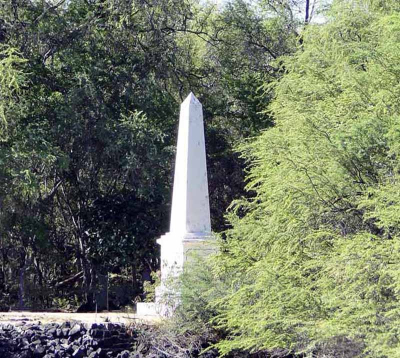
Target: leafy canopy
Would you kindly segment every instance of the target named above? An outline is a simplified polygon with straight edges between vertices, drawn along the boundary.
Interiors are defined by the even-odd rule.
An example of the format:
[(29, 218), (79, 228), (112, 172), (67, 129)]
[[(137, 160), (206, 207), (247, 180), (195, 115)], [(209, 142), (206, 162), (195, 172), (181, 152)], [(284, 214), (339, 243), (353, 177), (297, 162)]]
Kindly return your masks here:
[[(351, 346), (353, 356), (366, 352), (375, 357), (400, 357), (399, 343), (400, 311), (400, 192), (399, 188), (400, 122), (400, 15), (396, 2), (386, 2), (384, 6), (376, 1), (336, 1), (324, 25), (310, 26), (302, 33), (303, 41), (295, 55), (281, 59), (286, 74), (273, 88), (265, 86), (266, 93), (275, 90), (275, 100), (269, 109), (276, 119), (276, 126), (241, 147), (241, 152), (249, 163), (247, 190), (254, 193), (254, 199), (237, 201), (228, 216), (233, 227), (228, 233), (217, 260), (219, 274), (228, 274), (233, 283), (227, 293), (214, 303), (219, 311), (216, 323), (231, 333), (218, 346), (223, 354), (235, 349), (258, 350), (282, 346), (297, 351), (317, 350), (326, 345), (339, 344)], [(339, 337), (347, 337), (346, 345)]]
[(8, 121), (11, 121), (13, 109), (15, 111), (17, 96), (20, 92), (22, 84), (24, 80), (24, 73), (19, 67), (24, 61), (12, 47), (0, 45), (0, 140), (4, 140), (7, 135)]

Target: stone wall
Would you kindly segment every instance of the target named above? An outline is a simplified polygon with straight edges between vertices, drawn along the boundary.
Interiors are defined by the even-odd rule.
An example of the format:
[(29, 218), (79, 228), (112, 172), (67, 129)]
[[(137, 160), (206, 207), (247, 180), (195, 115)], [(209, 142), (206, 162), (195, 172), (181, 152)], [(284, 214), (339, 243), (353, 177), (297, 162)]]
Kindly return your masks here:
[(129, 358), (131, 354), (129, 351), (133, 344), (135, 338), (129, 332), (125, 326), (121, 324), (106, 323), (96, 324), (85, 324), (74, 322), (65, 322), (61, 324), (54, 323), (42, 325), (22, 322), (19, 322), (13, 325), (9, 324), (0, 324), (0, 358), (61, 358), (65, 357), (82, 358), (105, 358), (109, 357), (122, 358)]

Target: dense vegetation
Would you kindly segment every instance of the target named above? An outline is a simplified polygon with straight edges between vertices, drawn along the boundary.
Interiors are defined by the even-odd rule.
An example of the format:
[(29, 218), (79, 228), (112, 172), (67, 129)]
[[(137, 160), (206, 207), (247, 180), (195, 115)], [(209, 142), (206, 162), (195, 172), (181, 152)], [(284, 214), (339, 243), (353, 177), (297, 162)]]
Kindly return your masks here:
[[(254, 197), (235, 201), (228, 216), (233, 229), (228, 229), (219, 254), (214, 261), (214, 277), (204, 276), (203, 287), (217, 281), (219, 287), (187, 294), (186, 300), (193, 316), (200, 318), (200, 322), (212, 322), (212, 326), (222, 337), (216, 345), (224, 354), (236, 350), (260, 351), (280, 347), (299, 353), (308, 353), (318, 357), (399, 357), (400, 260), (399, 241), (399, 119), (400, 7), (398, 1), (357, 1), (337, 0), (333, 5), (323, 25), (308, 27), (302, 34), (302, 40), (295, 54), (281, 58), (281, 65), (286, 74), (274, 84), (265, 86), (265, 92), (274, 94), (274, 99), (268, 108), (275, 121), (275, 126), (241, 145), (240, 150), (248, 164), (247, 189)], [(202, 301), (195, 297), (202, 292)]]
[[(311, 23), (312, 2), (288, 0), (228, 1), (219, 6), (196, 0), (75, 0), (54, 2), (23, 0), (6, 2), (0, 9), (0, 301), (3, 307), (53, 308), (67, 305), (93, 307), (109, 276), (112, 296), (133, 299), (141, 293), (144, 278), (159, 266), (155, 239), (167, 230), (173, 158), (179, 103), (191, 89), (204, 105), (213, 227), (220, 234), (220, 252), (207, 263), (190, 267), (182, 276), (182, 307), (166, 330), (173, 335), (179, 352), (186, 352), (185, 344), (201, 347), (205, 341), (213, 342), (221, 354), (275, 351), (326, 357), (400, 357), (399, 329), (400, 323), (399, 178), (400, 134), (400, 6), (397, 0), (335, 0), (320, 25)], [(298, 16), (298, 7), (306, 10)]]
[(297, 23), (289, 6), (263, 2), (250, 4), (240, 0), (227, 3), (222, 7), (190, 0), (135, 0), (69, 1), (9, 0), (1, 2), (0, 11), (0, 136), (0, 306), (23, 308), (77, 307), (82, 304), (93, 309), (95, 301), (99, 302), (104, 286), (111, 286), (110, 296), (115, 304), (128, 303), (141, 293), (143, 280), (158, 267), (158, 249), (154, 240), (168, 229), (173, 157), (180, 101), (192, 90), (204, 104), (213, 226), (217, 232), (225, 228), (224, 212), (232, 200), (243, 195), (243, 163), (232, 148), (242, 139), (255, 134), (272, 124), (271, 116), (263, 111), (271, 99), (259, 90), (261, 85), (279, 76), (282, 71), (270, 61), (295, 50)]

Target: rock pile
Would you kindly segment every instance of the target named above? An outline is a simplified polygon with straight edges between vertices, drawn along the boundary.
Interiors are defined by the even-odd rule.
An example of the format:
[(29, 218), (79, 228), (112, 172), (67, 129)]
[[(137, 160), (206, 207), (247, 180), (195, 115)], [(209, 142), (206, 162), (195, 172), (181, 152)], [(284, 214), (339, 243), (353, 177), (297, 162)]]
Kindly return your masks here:
[(129, 358), (130, 354), (128, 350), (132, 347), (134, 338), (128, 333), (126, 327), (121, 324), (106, 323), (100, 324), (83, 324), (75, 322), (65, 322), (61, 324), (53, 323), (43, 325), (20, 322), (13, 325), (10, 324), (0, 325), (0, 358), (62, 358), (66, 357), (81, 358), (106, 358), (110, 357), (117, 358)]

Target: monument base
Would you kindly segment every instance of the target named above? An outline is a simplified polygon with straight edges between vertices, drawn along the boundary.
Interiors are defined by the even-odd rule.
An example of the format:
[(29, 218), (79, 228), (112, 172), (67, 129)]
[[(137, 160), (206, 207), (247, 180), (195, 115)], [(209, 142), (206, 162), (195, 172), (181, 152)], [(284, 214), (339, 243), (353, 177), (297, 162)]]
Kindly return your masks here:
[(179, 299), (171, 289), (168, 289), (164, 286), (161, 285), (155, 288), (155, 302), (141, 302), (137, 303), (136, 308), (136, 314), (139, 316), (167, 317), (171, 316), (176, 307), (176, 302), (179, 302)]
[(138, 302), (136, 308), (136, 314), (140, 317), (155, 317), (168, 316), (167, 312), (166, 314), (166, 309), (163, 304), (155, 302)]
[(178, 278), (183, 269), (185, 263), (199, 257), (204, 257), (216, 251), (215, 240), (211, 234), (199, 233), (191, 233), (179, 234), (169, 232), (156, 241), (161, 247), (161, 285), (156, 288), (156, 299), (154, 303), (137, 303), (137, 314), (145, 316), (171, 316), (180, 302)]
[(161, 278), (162, 286), (170, 286), (168, 282), (171, 278), (178, 277), (182, 271), (184, 263), (189, 261), (199, 256), (206, 256), (215, 251), (215, 238), (209, 233), (181, 233), (169, 232), (156, 241), (161, 247)]
[(138, 302), (136, 306), (136, 314), (139, 316), (159, 316), (157, 304), (154, 302)]

